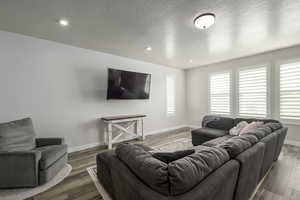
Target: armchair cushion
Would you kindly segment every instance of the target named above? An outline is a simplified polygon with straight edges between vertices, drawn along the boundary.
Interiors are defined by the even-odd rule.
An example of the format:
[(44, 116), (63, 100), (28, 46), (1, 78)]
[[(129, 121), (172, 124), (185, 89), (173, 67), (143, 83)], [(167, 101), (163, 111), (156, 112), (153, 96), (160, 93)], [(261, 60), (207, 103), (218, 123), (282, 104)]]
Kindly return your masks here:
[(8, 188), (29, 187), (33, 187), (38, 185), (38, 164), (41, 157), (41, 152), (32, 150), (33, 151), (15, 152), (0, 152), (0, 188)]
[(18, 120), (10, 122), (2, 123), (0, 125), (0, 151), (27, 151), (31, 150), (35, 148), (35, 134), (32, 121), (29, 117), (24, 119)]
[(64, 139), (62, 138), (36, 138), (36, 147), (40, 147), (52, 145), (59, 145), (64, 144)]
[(53, 145), (41, 147), (36, 148), (35, 150), (41, 152), (41, 158), (39, 167), (43, 170), (48, 168), (49, 167), (55, 162), (62, 157), (67, 153), (67, 145), (63, 144), (64, 145)]

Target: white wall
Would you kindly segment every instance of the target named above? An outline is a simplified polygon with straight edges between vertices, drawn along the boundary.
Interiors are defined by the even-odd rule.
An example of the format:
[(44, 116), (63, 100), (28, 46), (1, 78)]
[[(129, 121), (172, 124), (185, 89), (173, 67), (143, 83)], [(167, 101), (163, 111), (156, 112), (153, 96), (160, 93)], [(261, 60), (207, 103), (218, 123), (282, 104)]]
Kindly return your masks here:
[[(240, 67), (244, 67), (257, 65), (266, 63), (270, 65), (271, 69), (271, 88), (272, 97), (274, 100), (275, 94), (275, 90), (274, 85), (280, 80), (276, 80), (275, 75), (275, 68), (283, 61), (300, 58), (300, 46), (296, 46), (291, 48), (283, 49), (271, 52), (248, 57), (228, 61), (220, 63), (203, 66), (196, 68), (190, 69), (186, 71), (186, 86), (188, 118), (189, 124), (199, 126), (201, 122), (203, 116), (208, 113), (208, 78), (210, 73), (226, 70), (235, 70)], [(300, 145), (300, 125), (285, 124), (289, 129), (287, 138), (289, 143)], [(271, 117), (276, 119), (276, 113), (277, 115), (279, 107), (272, 103), (271, 107), (273, 111)]]
[[(112, 55), (79, 48), (66, 45), (7, 32), (0, 31), (0, 123), (25, 117), (32, 117), (38, 137), (64, 137), (72, 149), (103, 143), (103, 125), (100, 125), (98, 118), (105, 116), (124, 114), (146, 114), (149, 116), (144, 120), (146, 134), (168, 128), (180, 126), (186, 124), (185, 110), (186, 106), (185, 97), (185, 75), (184, 71)], [(152, 74), (150, 100), (106, 100), (107, 72), (108, 67), (141, 72)], [(174, 75), (176, 79), (176, 115), (168, 117), (166, 113), (166, 78), (168, 74)]]

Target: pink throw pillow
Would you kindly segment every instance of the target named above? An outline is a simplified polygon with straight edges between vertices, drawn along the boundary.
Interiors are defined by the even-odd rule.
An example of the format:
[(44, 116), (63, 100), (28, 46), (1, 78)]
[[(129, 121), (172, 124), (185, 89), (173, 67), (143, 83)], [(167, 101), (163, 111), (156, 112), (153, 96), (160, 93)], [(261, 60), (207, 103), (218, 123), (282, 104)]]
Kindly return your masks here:
[(240, 132), (240, 136), (241, 135), (247, 132), (252, 129), (262, 125), (264, 124), (264, 122), (256, 121), (257, 122), (253, 122), (244, 127)]

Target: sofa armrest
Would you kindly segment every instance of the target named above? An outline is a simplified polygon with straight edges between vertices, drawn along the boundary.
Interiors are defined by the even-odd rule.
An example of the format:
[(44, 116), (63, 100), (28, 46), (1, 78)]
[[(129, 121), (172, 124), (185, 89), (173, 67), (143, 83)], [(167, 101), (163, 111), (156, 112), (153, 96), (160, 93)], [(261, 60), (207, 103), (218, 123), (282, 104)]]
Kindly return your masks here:
[(62, 138), (36, 138), (36, 146), (39, 147), (53, 145), (59, 145), (64, 144), (64, 139)]
[(39, 160), (41, 159), (41, 152), (32, 150), (34, 151), (14, 152), (0, 152), (0, 188), (10, 188), (29, 187), (33, 187), (38, 185)]

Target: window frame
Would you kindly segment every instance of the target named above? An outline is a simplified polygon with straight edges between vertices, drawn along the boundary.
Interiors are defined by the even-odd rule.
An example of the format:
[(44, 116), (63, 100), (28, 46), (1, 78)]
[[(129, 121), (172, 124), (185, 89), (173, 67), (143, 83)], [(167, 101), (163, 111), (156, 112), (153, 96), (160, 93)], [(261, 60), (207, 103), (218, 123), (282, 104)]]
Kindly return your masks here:
[[(208, 110), (207, 112), (210, 114), (211, 114), (228, 117), (232, 117), (233, 115), (233, 77), (234, 79), (233, 75), (232, 70), (221, 70), (223, 71), (213, 72), (209, 73), (208, 76)], [(211, 86), (210, 88), (211, 84), (210, 85), (211, 76), (212, 76), (220, 74), (226, 74), (224, 73), (229, 73), (229, 84), (230, 88), (229, 99), (229, 112), (228, 114), (222, 113), (224, 114), (218, 114), (211, 112)]]
[[(257, 64), (248, 66), (238, 67), (235, 74), (236, 79), (234, 80), (236, 81), (235, 88), (235, 115), (236, 117), (247, 118), (270, 118), (271, 116), (271, 112), (272, 108), (271, 103), (271, 64), (269, 63), (260, 63), (262, 64)], [(264, 67), (266, 68), (266, 93), (266, 116), (264, 117), (253, 116), (241, 115), (240, 112), (240, 101), (239, 103), (240, 97), (240, 88), (239, 90), (240, 82), (240, 72), (244, 70), (260, 68), (261, 68)]]

